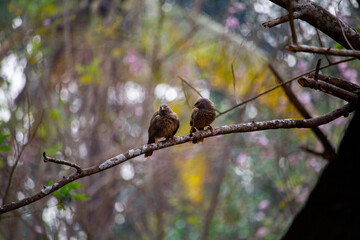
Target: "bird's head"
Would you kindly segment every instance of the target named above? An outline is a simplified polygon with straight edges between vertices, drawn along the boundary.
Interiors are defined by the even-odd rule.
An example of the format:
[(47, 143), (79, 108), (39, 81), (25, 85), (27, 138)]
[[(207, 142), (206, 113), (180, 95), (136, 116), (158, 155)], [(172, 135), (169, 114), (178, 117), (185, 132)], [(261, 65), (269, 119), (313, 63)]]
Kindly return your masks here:
[(166, 104), (161, 104), (159, 110), (160, 115), (167, 115), (173, 112), (170, 107)]
[(213, 104), (209, 99), (205, 98), (201, 98), (197, 100), (194, 105), (193, 108), (204, 109), (213, 108)]

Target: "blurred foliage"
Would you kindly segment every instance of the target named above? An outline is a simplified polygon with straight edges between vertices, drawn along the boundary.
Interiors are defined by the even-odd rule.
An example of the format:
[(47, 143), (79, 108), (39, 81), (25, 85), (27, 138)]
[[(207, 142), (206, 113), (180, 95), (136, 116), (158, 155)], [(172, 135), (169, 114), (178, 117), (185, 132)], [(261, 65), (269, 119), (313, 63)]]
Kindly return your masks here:
[[(198, 6), (196, 1), (89, 0), (65, 2), (50, 0), (33, 1), (12, 0), (0, 3), (0, 61), (0, 129), (0, 203), (7, 203), (37, 193), (48, 180), (69, 176), (73, 169), (55, 164), (44, 164), (40, 160), (43, 151), (52, 156), (74, 162), (84, 168), (98, 164), (110, 157), (146, 143), (149, 120), (162, 102), (167, 102), (179, 116), (181, 124), (177, 135), (188, 134), (191, 106), (199, 96), (176, 76), (182, 76), (205, 97), (209, 97), (220, 112), (269, 89), (278, 84), (267, 66), (270, 61), (286, 80), (312, 69), (319, 57), (312, 54), (296, 54), (280, 51), (290, 40), (286, 23), (271, 29), (263, 29), (260, 24), (268, 19), (284, 15), (267, 0), (247, 1), (205, 1)], [(325, 164), (324, 160), (301, 150), (302, 145), (320, 152), (323, 148), (309, 129), (290, 129), (236, 134), (209, 138), (202, 144), (185, 144), (158, 151), (149, 159), (140, 156), (122, 165), (66, 185), (49, 197), (19, 210), (19, 214), (0, 219), (0, 239), (18, 239), (27, 234), (33, 238), (158, 239), (198, 239), (207, 235), (209, 239), (278, 239), (286, 230), (295, 214), (302, 206)], [(213, 126), (281, 118), (302, 118), (280, 88), (215, 119)], [(293, 82), (291, 87), (312, 116), (320, 115), (343, 105), (342, 101), (308, 89), (303, 89)], [(359, 61), (326, 68), (322, 73), (340, 77), (357, 83)], [(335, 147), (339, 143), (346, 121), (344, 117), (321, 127)], [(299, 21), (297, 25), (299, 43), (318, 45), (318, 38), (315, 30)], [(358, 22), (358, 9), (343, 0), (339, 10), (347, 21)], [(335, 42), (321, 35), (324, 46), (336, 46)], [(13, 176), (9, 196), (3, 196), (11, 175)], [(333, 1), (318, 1), (324, 7), (335, 8)], [(84, 194), (76, 193), (81, 188)]]
[[(89, 201), (91, 199), (90, 197), (86, 197), (85, 194), (74, 193), (71, 191), (79, 189), (82, 187), (82, 184), (76, 182), (72, 182), (62, 187), (53, 193), (53, 194), (60, 202), (58, 206), (59, 210), (65, 210), (67, 204), (73, 200)], [(54, 184), (54, 181), (50, 180), (47, 186), (50, 186)]]

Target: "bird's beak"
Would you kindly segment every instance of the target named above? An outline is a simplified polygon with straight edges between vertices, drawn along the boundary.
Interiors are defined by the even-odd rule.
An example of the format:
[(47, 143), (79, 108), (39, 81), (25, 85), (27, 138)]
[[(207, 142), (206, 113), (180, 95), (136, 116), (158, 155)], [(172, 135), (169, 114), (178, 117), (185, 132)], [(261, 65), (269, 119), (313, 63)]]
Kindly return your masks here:
[(196, 105), (192, 106), (192, 109), (199, 107), (197, 106), (199, 105)]
[(165, 111), (165, 107), (161, 107), (162, 112), (164, 109)]

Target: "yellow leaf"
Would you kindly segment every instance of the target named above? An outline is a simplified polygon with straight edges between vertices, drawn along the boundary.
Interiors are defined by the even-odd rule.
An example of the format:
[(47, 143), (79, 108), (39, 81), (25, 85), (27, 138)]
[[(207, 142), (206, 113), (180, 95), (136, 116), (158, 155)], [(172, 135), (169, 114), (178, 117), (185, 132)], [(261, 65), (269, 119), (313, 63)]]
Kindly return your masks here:
[(80, 82), (86, 84), (87, 84), (91, 83), (93, 79), (92, 78), (91, 76), (87, 75), (82, 75), (80, 78)]
[(205, 156), (202, 154), (198, 154), (194, 158), (184, 161), (180, 169), (181, 182), (182, 182), (185, 192), (186, 196), (194, 203), (200, 203), (203, 199), (203, 189), (206, 166), (205, 161)]

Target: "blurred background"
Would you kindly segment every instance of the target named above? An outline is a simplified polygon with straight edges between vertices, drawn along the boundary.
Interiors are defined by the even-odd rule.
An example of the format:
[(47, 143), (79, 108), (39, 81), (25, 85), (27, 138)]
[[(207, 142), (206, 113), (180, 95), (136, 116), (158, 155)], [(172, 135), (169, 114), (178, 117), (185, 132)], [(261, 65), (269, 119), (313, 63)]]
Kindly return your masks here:
[[(191, 107), (200, 96), (178, 77), (183, 78), (204, 96), (210, 98), (218, 111), (223, 111), (276, 85), (276, 80), (267, 66), (270, 62), (286, 80), (313, 69), (319, 56), (302, 53), (296, 55), (283, 50), (291, 41), (289, 25), (285, 24), (269, 29), (261, 27), (263, 22), (286, 14), (286, 11), (266, 0), (196, 0), (88, 0), (66, 1), (44, 0), (8, 0), (0, 3), (0, 203), (5, 204), (30, 196), (40, 191), (42, 187), (71, 174), (74, 170), (64, 166), (42, 162), (42, 153), (76, 163), (84, 168), (98, 164), (111, 157), (146, 143), (149, 120), (161, 103), (167, 103), (179, 116), (181, 125), (177, 135), (188, 134)], [(305, 146), (321, 153), (322, 147), (309, 129), (288, 129), (234, 134), (207, 138), (202, 145), (188, 143), (157, 151), (150, 158), (138, 157), (101, 173), (84, 178), (33, 204), (1, 216), (0, 239), (277, 239), (281, 237), (304, 202), (326, 163), (324, 159), (302, 150)], [(285, 118), (302, 118), (279, 87), (278, 89), (217, 118), (212, 126)], [(313, 117), (327, 112), (345, 104), (340, 100), (321, 93), (301, 88), (293, 81), (292, 88)], [(357, 1), (315, 1), (354, 27), (359, 22), (359, 6)], [(323, 46), (334, 47), (336, 43), (305, 22), (296, 21), (299, 43), (318, 46), (320, 35)], [(357, 82), (359, 63), (353, 62), (334, 66), (322, 72)], [(333, 146), (337, 147), (348, 119), (342, 118), (321, 127)]]

